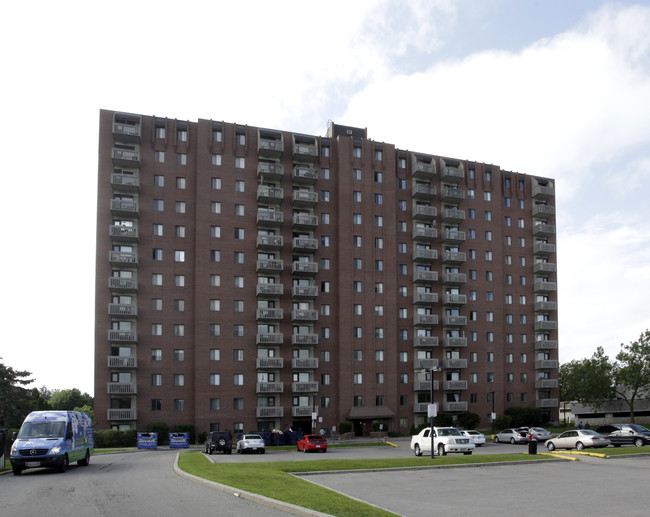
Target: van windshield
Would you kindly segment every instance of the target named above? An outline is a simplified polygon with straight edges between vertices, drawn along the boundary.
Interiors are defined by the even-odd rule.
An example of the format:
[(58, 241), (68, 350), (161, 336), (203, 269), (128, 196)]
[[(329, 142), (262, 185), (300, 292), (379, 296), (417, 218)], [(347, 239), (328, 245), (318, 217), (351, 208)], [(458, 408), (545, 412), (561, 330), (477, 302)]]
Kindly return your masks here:
[(44, 438), (59, 438), (64, 437), (65, 433), (66, 425), (65, 421), (49, 421), (47, 422), (25, 422), (21, 428), (18, 435), (17, 439)]

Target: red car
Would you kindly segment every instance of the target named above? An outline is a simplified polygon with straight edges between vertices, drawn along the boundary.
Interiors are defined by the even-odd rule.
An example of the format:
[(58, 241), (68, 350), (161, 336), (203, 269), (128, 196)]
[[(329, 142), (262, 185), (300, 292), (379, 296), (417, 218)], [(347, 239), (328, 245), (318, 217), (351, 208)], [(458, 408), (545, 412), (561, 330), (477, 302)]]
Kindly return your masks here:
[(312, 451), (320, 451), (326, 454), (327, 450), (327, 442), (325, 438), (318, 435), (309, 434), (311, 435), (306, 435), (301, 439), (297, 441), (297, 450), (305, 452)]

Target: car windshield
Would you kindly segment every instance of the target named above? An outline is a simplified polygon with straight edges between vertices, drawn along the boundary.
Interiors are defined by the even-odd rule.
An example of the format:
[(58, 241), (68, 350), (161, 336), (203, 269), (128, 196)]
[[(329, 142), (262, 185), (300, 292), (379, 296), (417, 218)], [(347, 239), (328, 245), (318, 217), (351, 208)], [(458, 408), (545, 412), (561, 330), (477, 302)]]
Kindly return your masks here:
[(63, 437), (65, 432), (66, 424), (64, 421), (50, 421), (46, 422), (25, 422), (21, 428), (17, 438), (23, 439), (38, 438), (56, 438)]
[(449, 428), (447, 429), (442, 429), (438, 430), (438, 434), (441, 436), (462, 436), (462, 435), (458, 429), (453, 428)]
[(257, 435), (246, 435), (245, 434), (244, 439), (249, 440), (260, 440), (262, 439), (261, 436)]
[(648, 429), (640, 425), (636, 424), (631, 424), (629, 427), (635, 431), (638, 432), (645, 433), (650, 432)]
[(544, 433), (548, 432), (545, 429), (541, 428), (534, 428), (533, 427), (534, 431)]

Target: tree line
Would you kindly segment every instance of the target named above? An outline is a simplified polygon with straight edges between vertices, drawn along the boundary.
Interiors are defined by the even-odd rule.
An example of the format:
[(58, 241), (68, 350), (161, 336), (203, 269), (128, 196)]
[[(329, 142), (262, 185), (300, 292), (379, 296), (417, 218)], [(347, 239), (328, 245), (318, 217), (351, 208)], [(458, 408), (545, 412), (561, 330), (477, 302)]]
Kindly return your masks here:
[(621, 344), (621, 349), (613, 361), (604, 352), (603, 347), (598, 347), (591, 358), (573, 361), (560, 365), (559, 372), (560, 398), (561, 402), (576, 402), (590, 406), (597, 410), (607, 402), (615, 400), (623, 400), (629, 408), (631, 422), (634, 422), (635, 403), (639, 400), (650, 398), (650, 331), (647, 330), (640, 335), (639, 339), (628, 344)]

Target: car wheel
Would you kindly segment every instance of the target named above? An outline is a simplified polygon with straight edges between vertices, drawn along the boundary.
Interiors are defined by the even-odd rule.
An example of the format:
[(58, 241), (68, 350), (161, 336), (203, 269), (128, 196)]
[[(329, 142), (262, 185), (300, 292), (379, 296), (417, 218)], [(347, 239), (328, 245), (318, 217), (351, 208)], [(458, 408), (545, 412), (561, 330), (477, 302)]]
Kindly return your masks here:
[(634, 441), (634, 445), (637, 447), (639, 447), (643, 446), (643, 440), (640, 438), (636, 438)]
[(439, 444), (438, 449), (438, 455), (440, 456), (444, 456), (447, 454), (444, 447), (444, 444)]
[(515, 444), (515, 439), (513, 438), (511, 438), (510, 441), (511, 444)]
[(414, 452), (415, 456), (421, 456), (422, 454), (422, 452), (420, 446), (417, 444), (415, 444), (414, 447)]
[(472, 451), (466, 451), (462, 454), (467, 455), (472, 455)]
[(549, 442), (546, 446), (548, 450), (552, 452), (553, 451), (557, 448), (556, 447), (553, 442)]
[(499, 436), (495, 436), (494, 441), (495, 443), (499, 443), (500, 441), (498, 437)]
[(307, 447), (305, 446), (303, 446), (303, 452), (306, 453), (307, 453)]
[(576, 445), (576, 449), (579, 450), (583, 450), (585, 447), (583, 443), (581, 442), (577, 442)]
[(22, 470), (21, 468), (12, 465), (12, 468), (13, 474), (17, 476), (21, 474)]
[(259, 452), (262, 454), (265, 454), (265, 449), (263, 449)]
[(616, 447), (620, 447), (622, 445), (620, 444), (613, 444), (615, 448)]
[(58, 468), (58, 472), (62, 473), (66, 472), (69, 464), (69, 459), (67, 455), (64, 455), (62, 463), (60, 464)]
[(321, 451), (324, 453), (328, 452), (327, 451), (327, 449), (322, 449)]

